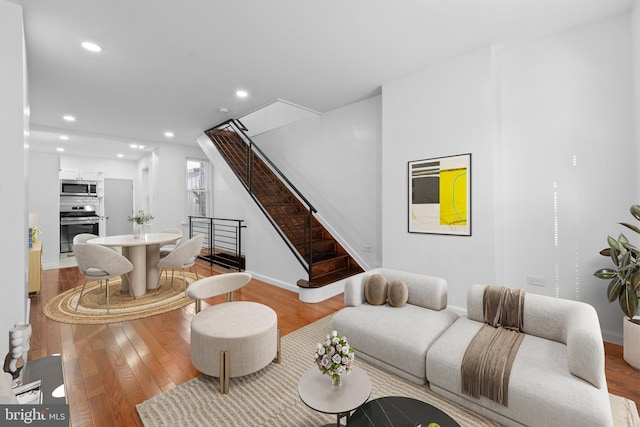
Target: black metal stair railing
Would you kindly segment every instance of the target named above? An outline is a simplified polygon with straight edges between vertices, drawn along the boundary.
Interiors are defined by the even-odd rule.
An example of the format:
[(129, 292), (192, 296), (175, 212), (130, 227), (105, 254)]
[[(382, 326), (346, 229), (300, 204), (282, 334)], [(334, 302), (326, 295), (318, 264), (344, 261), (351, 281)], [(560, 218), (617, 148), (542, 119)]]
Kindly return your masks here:
[(208, 261), (212, 264), (220, 265), (226, 268), (242, 271), (245, 269), (245, 261), (242, 252), (242, 229), (246, 227), (243, 220), (195, 216), (189, 216), (189, 238), (200, 234), (204, 235), (203, 246), (204, 253), (201, 252), (200, 258)]
[(232, 119), (205, 132), (213, 140), (216, 145), (248, 192), (308, 274), (310, 283), (312, 279), (312, 267), (314, 260), (313, 250), (314, 242), (314, 229), (319, 224), (314, 217), (317, 210), (250, 138), (246, 133), (247, 129), (238, 119)]

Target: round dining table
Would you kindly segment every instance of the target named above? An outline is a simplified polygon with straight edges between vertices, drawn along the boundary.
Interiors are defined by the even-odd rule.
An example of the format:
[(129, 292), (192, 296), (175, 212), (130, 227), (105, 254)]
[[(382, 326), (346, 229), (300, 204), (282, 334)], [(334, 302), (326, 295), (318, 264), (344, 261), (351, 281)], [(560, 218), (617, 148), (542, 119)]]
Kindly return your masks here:
[(121, 235), (102, 237), (91, 239), (85, 243), (96, 244), (109, 247), (121, 247), (123, 255), (128, 258), (133, 265), (133, 270), (129, 274), (129, 280), (124, 276), (122, 280), (122, 291), (129, 292), (136, 296), (144, 295), (148, 289), (154, 289), (158, 286), (159, 270), (157, 266), (160, 258), (160, 246), (165, 244), (177, 242), (182, 236), (176, 233), (143, 233), (136, 239), (133, 234), (127, 235)]

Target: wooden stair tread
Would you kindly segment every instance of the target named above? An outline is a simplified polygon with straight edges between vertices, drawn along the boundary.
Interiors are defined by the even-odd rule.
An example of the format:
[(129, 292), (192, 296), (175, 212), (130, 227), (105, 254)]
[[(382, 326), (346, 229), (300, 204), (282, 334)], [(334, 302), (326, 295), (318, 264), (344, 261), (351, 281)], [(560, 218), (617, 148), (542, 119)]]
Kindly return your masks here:
[(348, 269), (337, 271), (314, 279), (310, 282), (304, 279), (297, 280), (297, 286), (303, 288), (318, 288), (338, 281), (352, 276), (360, 273), (364, 271), (360, 268), (352, 268)]

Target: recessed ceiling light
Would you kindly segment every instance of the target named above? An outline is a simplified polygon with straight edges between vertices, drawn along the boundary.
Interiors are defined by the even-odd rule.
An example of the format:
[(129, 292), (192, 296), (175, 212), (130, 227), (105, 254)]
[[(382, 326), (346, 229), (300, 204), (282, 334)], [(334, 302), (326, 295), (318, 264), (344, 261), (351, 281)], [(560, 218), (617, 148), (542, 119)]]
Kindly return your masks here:
[(118, 158), (123, 158), (124, 156), (124, 155), (120, 153), (118, 154), (117, 155)]
[(174, 133), (170, 131), (166, 131), (165, 133), (164, 131), (164, 136), (168, 138), (170, 138), (174, 137)]
[(82, 42), (82, 47), (87, 50), (93, 52), (101, 52), (102, 50), (102, 48), (98, 45), (94, 43), (85, 41), (86, 42)]
[(59, 138), (61, 140), (67, 140), (70, 138), (66, 135), (60, 135)]
[(130, 148), (137, 149), (138, 147), (138, 145), (136, 144), (130, 144)]
[(244, 98), (248, 96), (248, 92), (245, 90), (237, 90), (236, 92), (236, 96), (242, 98)]
[(145, 148), (145, 145), (139, 145), (138, 148), (139, 149), (141, 150)]
[(64, 148), (60, 147), (56, 148), (56, 151), (60, 152), (64, 152), (65, 151)]
[(74, 116), (70, 115), (64, 115), (63, 118), (65, 121), (72, 122), (76, 121), (76, 118)]

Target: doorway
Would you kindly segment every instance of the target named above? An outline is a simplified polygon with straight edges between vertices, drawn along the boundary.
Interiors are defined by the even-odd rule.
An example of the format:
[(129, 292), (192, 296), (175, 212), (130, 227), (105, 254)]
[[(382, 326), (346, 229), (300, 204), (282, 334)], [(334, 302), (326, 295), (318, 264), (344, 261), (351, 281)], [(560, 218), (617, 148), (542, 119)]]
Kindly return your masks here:
[(106, 223), (106, 229), (105, 236), (128, 234), (132, 234), (132, 225), (128, 218), (133, 215), (133, 180), (125, 179), (104, 179), (104, 208)]

